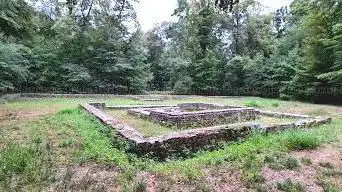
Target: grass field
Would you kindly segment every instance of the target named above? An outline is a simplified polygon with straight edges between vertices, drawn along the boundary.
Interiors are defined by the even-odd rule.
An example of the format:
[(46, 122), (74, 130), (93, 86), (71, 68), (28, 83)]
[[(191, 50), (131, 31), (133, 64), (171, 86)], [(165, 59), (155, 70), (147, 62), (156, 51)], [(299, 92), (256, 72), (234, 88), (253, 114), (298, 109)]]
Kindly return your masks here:
[[(37, 99), (9, 102), (0, 105), (0, 191), (331, 191), (342, 191), (342, 108), (337, 106), (319, 105), (297, 102), (249, 97), (233, 98), (219, 98), (192, 97), (183, 99), (160, 101), (142, 101), (119, 98), (115, 99)], [(277, 111), (322, 116), (327, 115), (333, 117), (333, 123), (305, 130), (292, 130), (266, 135), (255, 135), (243, 141), (223, 144), (215, 151), (209, 151), (203, 150), (196, 153), (186, 151), (164, 162), (159, 162), (151, 158), (139, 157), (126, 152), (127, 144), (117, 137), (116, 133), (103, 125), (78, 108), (79, 103), (98, 100), (106, 102), (111, 105), (170, 104), (175, 104), (185, 102), (205, 102), (249, 106), (271, 111)], [(152, 131), (144, 134), (149, 135), (161, 134)], [(170, 132), (165, 128), (160, 128), (160, 132)], [(156, 126), (146, 123), (145, 128)]]

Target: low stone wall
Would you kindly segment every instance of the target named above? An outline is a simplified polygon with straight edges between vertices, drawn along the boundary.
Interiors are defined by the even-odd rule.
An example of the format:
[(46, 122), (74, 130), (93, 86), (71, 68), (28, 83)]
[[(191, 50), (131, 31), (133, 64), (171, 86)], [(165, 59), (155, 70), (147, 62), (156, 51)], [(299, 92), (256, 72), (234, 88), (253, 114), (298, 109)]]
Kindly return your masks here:
[[(256, 123), (242, 123), (218, 126), (181, 131), (164, 136), (147, 138), (145, 137), (135, 129), (124, 124), (118, 119), (113, 118), (97, 107), (102, 107), (104, 103), (94, 103), (90, 104), (82, 104), (81, 106), (90, 114), (98, 118), (101, 122), (117, 131), (120, 136), (133, 144), (134, 148), (132, 150), (139, 154), (153, 153), (158, 157), (163, 159), (170, 155), (170, 153), (174, 153), (182, 151), (185, 149), (192, 150), (197, 150), (209, 145), (214, 145), (218, 142), (225, 141), (223, 142), (234, 141), (239, 139), (248, 137), (256, 131), (267, 133), (289, 129), (298, 128), (305, 128), (319, 125), (331, 122), (331, 118), (325, 117), (327, 118), (318, 117), (304, 118), (304, 115), (300, 120), (293, 123), (282, 124), (269, 126)], [(273, 112), (265, 112), (258, 111), (262, 114), (274, 115)], [(284, 117), (290, 115), (284, 113), (276, 113), (276, 114)], [(290, 114), (294, 117), (299, 117), (298, 115)]]
[(131, 108), (127, 110), (127, 113), (130, 115), (136, 116), (142, 118), (149, 118), (151, 120), (150, 112), (156, 108), (162, 108), (167, 110), (168, 109), (172, 109), (176, 108), (171, 106), (165, 107), (166, 106), (162, 107), (153, 107), (149, 106), (147, 107), (141, 107), (135, 108)]
[(274, 125), (270, 126), (267, 126), (263, 127), (263, 128), (266, 133), (278, 131), (282, 131), (288, 129), (303, 128), (307, 128), (320, 125), (326, 124), (331, 122), (333, 120), (329, 117), (317, 117), (319, 118), (310, 119), (306, 119), (297, 121), (293, 123), (281, 124)]
[(219, 123), (234, 123), (240, 121), (246, 121), (255, 120), (258, 114), (254, 109), (250, 108), (235, 108), (233, 109), (227, 109), (207, 110), (191, 112), (167, 112), (161, 109), (151, 110), (150, 112), (150, 116), (152, 120), (165, 125), (170, 126), (184, 127), (187, 126), (212, 126)]
[(268, 111), (264, 111), (258, 110), (259, 114), (261, 115), (273, 117), (284, 118), (288, 118), (305, 119), (309, 119), (316, 118), (311, 116), (305, 115), (294, 114), (286, 113), (272, 112)]
[(183, 110), (196, 111), (203, 110), (218, 109), (231, 108), (233, 107), (228, 107), (224, 105), (213, 104), (203, 103), (183, 103), (178, 105), (177, 106)]
[(91, 104), (83, 104), (80, 106), (88, 112), (88, 113), (92, 115), (98, 119), (104, 124), (116, 130), (118, 133), (120, 135), (127, 140), (133, 143), (134, 144), (144, 143), (145, 139), (142, 134), (135, 129), (124, 124), (118, 119), (113, 118), (107, 114), (103, 111), (95, 107), (97, 105), (94, 103)]
[(108, 126), (116, 130), (120, 136), (132, 143), (135, 147), (134, 151), (144, 154), (152, 152), (156, 153), (160, 157), (168, 153), (184, 150), (184, 148), (192, 149), (196, 150), (206, 145), (220, 141), (231, 141), (248, 136), (251, 132), (258, 125), (249, 123), (250, 124), (244, 124), (228, 125), (189, 130), (183, 131), (165, 136), (150, 138), (146, 138), (135, 129), (124, 124), (118, 119), (116, 119), (108, 115), (104, 111), (94, 106), (102, 106), (102, 103), (93, 103), (89, 104), (82, 104), (81, 107), (87, 111), (91, 115), (97, 118), (103, 123)]
[(163, 108), (170, 107), (174, 107), (176, 106), (168, 105), (127, 105), (125, 106), (106, 106), (106, 109), (125, 110), (123, 109), (140, 109), (144, 110), (146, 109)]
[(259, 112), (252, 108), (247, 108), (214, 104), (200, 103), (184, 103), (178, 105), (174, 107), (146, 108), (139, 107), (128, 110), (128, 114), (140, 117), (147, 118), (155, 122), (171, 127), (181, 128), (186, 127), (204, 127), (213, 126), (219, 124), (237, 123), (236, 122), (255, 120), (257, 117)]
[(144, 101), (162, 101), (168, 99), (165, 97), (161, 97), (163, 96), (157, 97), (153, 97), (146, 95), (141, 95), (143, 96), (136, 95), (138, 96), (130, 96), (128, 97), (135, 100)]
[(235, 141), (239, 139), (245, 138), (249, 136), (255, 128), (259, 126), (258, 124), (248, 123), (243, 124), (235, 124), (203, 128), (183, 131), (159, 137), (149, 138), (143, 143), (137, 144), (136, 152), (144, 154), (152, 152), (157, 156), (161, 158), (166, 158), (172, 153), (181, 152), (185, 150), (198, 150), (206, 146), (216, 145), (219, 142), (224, 142)]

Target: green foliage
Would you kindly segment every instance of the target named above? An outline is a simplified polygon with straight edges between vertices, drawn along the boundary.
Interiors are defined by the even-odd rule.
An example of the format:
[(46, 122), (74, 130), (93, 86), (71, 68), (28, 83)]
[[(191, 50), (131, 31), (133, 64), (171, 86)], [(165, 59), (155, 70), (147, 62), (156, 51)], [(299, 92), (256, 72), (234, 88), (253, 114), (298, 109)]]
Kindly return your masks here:
[(83, 93), (83, 92), (132, 94), (141, 93), (146, 90), (173, 91), (178, 94), (231, 95), (249, 95), (279, 98), (288, 100), (295, 99), (319, 102), (341, 102), (342, 58), (342, 24), (340, 18), (342, 7), (340, 1), (320, 1), (294, 0), (289, 7), (281, 7), (273, 13), (265, 14), (265, 9), (254, 0), (240, 2), (203, 0), (190, 2), (179, 0), (174, 15), (179, 18), (177, 22), (162, 23), (145, 34), (140, 30), (133, 4), (135, 0), (119, 0), (114, 4), (109, 0), (79, 2), (79, 0), (67, 1), (68, 10), (55, 0), (44, 5), (52, 9), (39, 8), (35, 1), (28, 3), (23, 0), (4, 1), (0, 0), (0, 92), (8, 91), (17, 92), (21, 91)]
[(300, 166), (299, 161), (295, 158), (282, 153), (275, 153), (273, 154), (265, 157), (265, 163), (268, 163), (269, 167), (275, 170), (280, 170), (285, 169), (294, 170), (299, 168)]
[(312, 133), (308, 132), (294, 132), (292, 133), (287, 135), (287, 136), (285, 139), (285, 146), (290, 150), (297, 150), (314, 149), (318, 147), (321, 143), (321, 142), (317, 136)]
[(49, 180), (52, 179), (51, 176), (52, 171), (51, 154), (48, 144), (42, 142), (38, 142), (27, 145), (9, 144), (0, 150), (0, 161), (1, 165), (0, 170), (0, 190), (7, 191), (18, 191), (24, 189), (20, 187), (28, 186), (30, 187), (25, 189), (28, 189), (40, 191), (44, 188), (41, 188), (48, 184)]
[(248, 101), (244, 102), (244, 106), (245, 105), (249, 107), (260, 107), (260, 105), (255, 101)]
[(279, 102), (275, 102), (271, 104), (273, 107), (279, 107), (280, 106)]
[[(66, 127), (75, 131), (77, 135), (81, 137), (82, 141), (83, 149), (79, 152), (78, 156), (84, 158), (98, 161), (107, 162), (114, 162), (117, 166), (123, 167), (128, 165), (128, 158), (124, 152), (116, 148), (113, 148), (111, 139), (107, 136), (106, 132), (107, 128), (96, 120), (89, 118), (88, 114), (77, 109), (72, 110), (63, 110), (55, 116), (46, 119), (50, 126), (62, 128), (62, 127)], [(67, 143), (61, 145), (68, 145), (69, 140)]]
[(30, 65), (30, 60), (29, 62), (31, 52), (30, 49), (22, 45), (13, 43), (0, 42), (0, 91), (10, 89), (10, 90), (15, 88), (22, 83), (29, 79), (29, 75), (30, 73), (28, 69)]
[(302, 158), (301, 160), (302, 164), (306, 165), (307, 166), (312, 165), (312, 162), (310, 158)]
[(0, 34), (3, 33), (7, 36), (10, 36), (22, 38), (26, 37), (26, 38), (30, 37), (32, 30), (33, 32), (34, 25), (32, 21), (33, 13), (33, 8), (28, 5), (26, 1), (22, 0), (10, 0), (12, 1), (5, 0), (1, 0), (0, 3)]
[(179, 94), (187, 94), (191, 93), (191, 86), (193, 83), (192, 79), (189, 74), (186, 70), (189, 66), (189, 62), (179, 57), (174, 57), (176, 58), (170, 58), (166, 59), (164, 64), (166, 67), (168, 71), (168, 75), (170, 78), (169, 85), (172, 89), (174, 91)]
[[(237, 56), (228, 61), (224, 68), (225, 71), (227, 71), (224, 76), (224, 81), (223, 85), (228, 94), (235, 94), (233, 90), (239, 88), (244, 87), (245, 72), (244, 67), (244, 66), (248, 65), (250, 61), (249, 57), (245, 57)], [(240, 93), (236, 93), (238, 94), (240, 94)]]
[(322, 167), (324, 167), (330, 169), (334, 169), (334, 165), (332, 163), (328, 162), (321, 162), (318, 164)]
[(302, 192), (304, 191), (304, 187), (299, 183), (297, 182), (293, 182), (293, 181), (288, 179), (283, 182), (278, 182), (277, 185), (277, 189), (282, 191), (289, 192)]
[[(4, 35), (22, 38), (22, 41), (14, 43), (0, 39), (0, 91), (12, 90), (30, 92), (34, 90), (40, 92), (70, 92), (74, 93), (87, 92), (130, 93), (139, 93), (147, 88), (147, 84), (151, 77), (146, 59), (146, 55), (142, 43), (142, 35), (139, 29), (127, 31), (126, 21), (135, 22), (135, 13), (130, 1), (119, 1), (115, 5), (106, 0), (102, 1), (93, 1), (80, 4), (83, 13), (74, 17), (63, 11), (62, 4), (51, 2), (47, 6), (55, 7), (55, 9), (37, 9), (21, 0), (13, 1), (0, 1), (0, 35), (3, 30)], [(33, 20), (38, 30), (31, 30)], [(29, 32), (33, 36), (29, 38), (25, 33)], [(113, 23), (112, 19), (118, 21)]]

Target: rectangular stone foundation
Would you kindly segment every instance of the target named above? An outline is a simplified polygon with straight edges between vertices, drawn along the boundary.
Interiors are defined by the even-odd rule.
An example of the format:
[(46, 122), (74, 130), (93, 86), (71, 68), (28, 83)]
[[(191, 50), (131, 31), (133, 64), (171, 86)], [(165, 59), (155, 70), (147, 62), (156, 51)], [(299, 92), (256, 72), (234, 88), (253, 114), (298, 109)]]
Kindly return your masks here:
[(212, 126), (216, 124), (225, 123), (233, 123), (237, 122), (255, 120), (257, 116), (257, 112), (253, 109), (247, 108), (242, 108), (238, 109), (228, 109), (212, 110), (208, 110), (192, 112), (169, 113), (161, 110), (150, 110), (150, 116), (152, 120), (169, 126), (173, 125), (178, 127), (191, 126)]
[(221, 105), (200, 103), (185, 103), (179, 105), (176, 107), (150, 108), (140, 108), (132, 109), (128, 110), (128, 114), (135, 115), (141, 117), (147, 118), (155, 122), (171, 127), (175, 127), (179, 128), (184, 127), (205, 127), (212, 126), (220, 124), (225, 124), (248, 121), (255, 120), (260, 112), (252, 108), (247, 108)]
[[(118, 134), (132, 144), (132, 148), (129, 150), (141, 154), (153, 153), (157, 157), (163, 159), (173, 153), (177, 153), (183, 151), (184, 149), (189, 150), (197, 150), (202, 148), (205, 146), (214, 146), (219, 142), (235, 141), (249, 136), (255, 132), (267, 133), (289, 129), (301, 128), (305, 128), (319, 125), (331, 122), (331, 118), (327, 117), (314, 117), (302, 115), (281, 113), (261, 111), (255, 110), (254, 112), (247, 110), (246, 113), (251, 112), (251, 118), (258, 114), (267, 116), (288, 117), (299, 119), (292, 123), (273, 125), (264, 125), (250, 122), (234, 124), (224, 125), (187, 130), (185, 130), (163, 136), (155, 137), (145, 137), (134, 128), (124, 124), (118, 119), (111, 117), (100, 109), (104, 107), (104, 104), (98, 103), (93, 103), (91, 104), (83, 104), (82, 107), (90, 114), (98, 118), (101, 122), (117, 131)], [(155, 108), (144, 108), (147, 112)], [(138, 111), (144, 109), (143, 107), (140, 107)], [(171, 109), (175, 107), (168, 107), (165, 109)], [(238, 109), (231, 108), (233, 111)], [(238, 108), (243, 111), (244, 108)]]

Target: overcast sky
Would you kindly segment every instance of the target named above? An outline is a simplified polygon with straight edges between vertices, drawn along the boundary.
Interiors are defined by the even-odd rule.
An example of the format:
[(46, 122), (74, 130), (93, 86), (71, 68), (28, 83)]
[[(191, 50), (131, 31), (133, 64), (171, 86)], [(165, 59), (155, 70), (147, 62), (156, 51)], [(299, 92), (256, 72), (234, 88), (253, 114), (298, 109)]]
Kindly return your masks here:
[[(140, 0), (139, 4), (137, 6), (137, 15), (143, 31), (146, 31), (152, 28), (156, 23), (160, 23), (164, 21), (169, 21), (173, 19), (171, 16), (174, 10), (177, 6), (177, 0)], [(291, 0), (260, 0), (264, 5), (272, 9), (280, 8), (280, 7), (284, 5), (288, 5)]]

